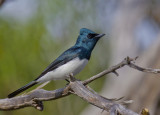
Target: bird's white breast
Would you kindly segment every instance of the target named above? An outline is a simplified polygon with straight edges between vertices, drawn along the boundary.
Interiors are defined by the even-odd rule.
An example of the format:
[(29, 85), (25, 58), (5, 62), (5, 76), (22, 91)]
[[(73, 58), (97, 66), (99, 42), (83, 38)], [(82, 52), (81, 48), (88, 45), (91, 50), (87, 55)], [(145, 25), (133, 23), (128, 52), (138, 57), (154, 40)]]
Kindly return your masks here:
[(54, 70), (47, 73), (36, 81), (40, 82), (44, 82), (52, 80), (55, 80), (66, 79), (68, 75), (72, 73), (74, 75), (78, 74), (85, 66), (88, 62), (88, 61), (89, 60), (85, 59), (80, 60), (79, 58), (76, 58), (72, 60), (63, 65), (62, 65)]

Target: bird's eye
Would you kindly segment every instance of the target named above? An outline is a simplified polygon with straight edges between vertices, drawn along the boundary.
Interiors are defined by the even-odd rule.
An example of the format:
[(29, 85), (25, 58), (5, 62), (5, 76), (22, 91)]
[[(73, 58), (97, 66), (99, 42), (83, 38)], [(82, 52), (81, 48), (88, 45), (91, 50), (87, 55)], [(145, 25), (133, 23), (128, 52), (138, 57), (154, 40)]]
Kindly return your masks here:
[(90, 39), (91, 39), (98, 35), (99, 34), (89, 34), (86, 36)]

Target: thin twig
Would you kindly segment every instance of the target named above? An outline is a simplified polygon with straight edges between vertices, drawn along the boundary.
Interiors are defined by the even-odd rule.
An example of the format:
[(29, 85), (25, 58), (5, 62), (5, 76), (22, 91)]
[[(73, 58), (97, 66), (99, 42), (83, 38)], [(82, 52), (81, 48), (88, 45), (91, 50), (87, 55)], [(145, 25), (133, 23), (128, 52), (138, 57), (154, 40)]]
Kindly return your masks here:
[(156, 73), (160, 73), (160, 69), (155, 69), (149, 68), (145, 68), (138, 66), (133, 63), (130, 63), (128, 66), (137, 70), (144, 72), (158, 74)]
[(116, 65), (111, 67), (110, 68), (105, 70), (94, 76), (93, 76), (90, 78), (84, 81), (83, 82), (84, 85), (88, 85), (86, 84), (90, 83), (95, 80), (103, 76), (112, 72), (114, 72), (118, 69), (124, 67), (122, 66), (128, 65), (131, 61), (136, 60), (128, 57), (123, 60), (123, 61)]
[(128, 65), (130, 67), (142, 72), (153, 73), (155, 74), (160, 73), (160, 69), (145, 68), (139, 67), (141, 66), (136, 65), (133, 63), (132, 62), (136, 60), (138, 57), (134, 58), (130, 58), (128, 57), (123, 60), (123, 61), (116, 65), (110, 68), (105, 70), (94, 76), (93, 76), (90, 78), (84, 81), (83, 82), (84, 85), (86, 85), (99, 78), (103, 76), (112, 72), (115, 73), (115, 72), (118, 73), (115, 71), (121, 68), (126, 65)]

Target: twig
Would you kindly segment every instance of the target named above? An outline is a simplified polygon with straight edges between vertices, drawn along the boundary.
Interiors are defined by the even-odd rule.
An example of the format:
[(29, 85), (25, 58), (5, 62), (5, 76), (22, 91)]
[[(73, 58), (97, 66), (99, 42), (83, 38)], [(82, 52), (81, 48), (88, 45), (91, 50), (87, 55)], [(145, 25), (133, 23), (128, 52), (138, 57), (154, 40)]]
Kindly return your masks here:
[(28, 94), (34, 92), (34, 91), (42, 88), (48, 84), (49, 83), (51, 82), (49, 81), (42, 83), (41, 85), (27, 93)]
[(156, 69), (148, 68), (143, 68), (134, 64), (135, 63), (130, 63), (128, 66), (137, 70), (144, 72), (158, 74), (156, 73), (160, 73), (160, 69)]
[(133, 58), (126, 57), (123, 61), (116, 65), (110, 68), (105, 70), (94, 76), (93, 76), (90, 78), (84, 81), (83, 82), (84, 85), (86, 85), (99, 78), (103, 76), (112, 72), (115, 73), (116, 72), (117, 74), (116, 70), (121, 68), (126, 65), (128, 65), (130, 67), (143, 72), (154, 73), (155, 74), (160, 73), (160, 69), (145, 68), (139, 67), (139, 66), (132, 63), (134, 61), (138, 58), (138, 57), (131, 59)]

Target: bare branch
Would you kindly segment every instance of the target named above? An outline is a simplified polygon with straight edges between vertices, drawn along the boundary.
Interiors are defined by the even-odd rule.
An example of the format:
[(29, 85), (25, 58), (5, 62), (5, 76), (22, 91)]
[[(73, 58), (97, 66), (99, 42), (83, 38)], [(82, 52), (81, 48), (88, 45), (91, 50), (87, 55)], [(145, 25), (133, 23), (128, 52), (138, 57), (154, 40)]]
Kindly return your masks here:
[(134, 64), (135, 63), (130, 63), (128, 66), (132, 68), (136, 69), (140, 71), (150, 73), (154, 73), (155, 74), (160, 73), (160, 69), (156, 69), (148, 68), (143, 68)]
[[(138, 114), (132, 111), (127, 109), (123, 106), (115, 102), (116, 101), (109, 100), (105, 98), (104, 98), (96, 93), (93, 93), (86, 88), (82, 83), (83, 82), (78, 81), (75, 81), (70, 83), (72, 85), (70, 85), (72, 90), (76, 93), (75, 94), (81, 98), (89, 103), (98, 107), (102, 109), (110, 112), (111, 114), (114, 111), (118, 111), (120, 113), (124, 115), (138, 115)], [(113, 115), (118, 115), (114, 113)]]
[(136, 58), (134, 59), (127, 57), (120, 63), (110, 68), (105, 70), (98, 74), (84, 81), (77, 81), (74, 77), (73, 78), (71, 73), (70, 78), (70, 83), (66, 87), (58, 89), (52, 91), (48, 91), (41, 89), (34, 90), (34, 91), (29, 94), (24, 95), (15, 97), (13, 98), (0, 99), (0, 110), (13, 110), (22, 108), (30, 106), (35, 108), (41, 111), (43, 110), (43, 105), (42, 101), (46, 101), (53, 100), (67, 96), (71, 94), (74, 94), (78, 96), (89, 103), (98, 107), (102, 109), (103, 110), (109, 111), (111, 115), (117, 115), (118, 113), (126, 115), (138, 115), (138, 114), (126, 108), (122, 105), (121, 104), (126, 103), (125, 101), (120, 104), (115, 100), (113, 99), (108, 99), (100, 95), (99, 95), (93, 90), (92, 89), (85, 86), (86, 85), (99, 78), (111, 72), (117, 74), (116, 70), (123, 67), (123, 66), (127, 65), (132, 68), (136, 69), (143, 72), (158, 73), (160, 73), (160, 69), (143, 68), (136, 65), (132, 63)]
[(116, 65), (112, 67), (110, 67), (110, 68), (105, 70), (94, 76), (93, 76), (90, 78), (84, 81), (83, 82), (84, 85), (88, 85), (86, 84), (90, 83), (95, 80), (103, 76), (112, 72), (113, 73), (117, 74), (118, 75), (118, 73), (116, 71), (116, 70), (121, 68), (126, 65), (128, 65), (130, 67), (135, 69), (139, 71), (151, 73), (156, 73), (154, 74), (160, 73), (160, 69), (145, 68), (139, 67), (139, 66), (132, 63), (134, 61), (138, 58), (139, 57), (137, 57), (133, 59), (129, 57), (126, 57), (123, 61)]
[[(33, 92), (27, 95), (19, 96), (12, 98), (0, 99), (0, 110), (13, 110), (22, 108), (30, 106), (34, 107), (39, 110), (43, 110), (44, 109), (41, 109), (42, 108), (40, 104), (39, 106), (39, 102), (42, 101), (54, 100), (55, 99), (61, 98), (70, 94), (69, 92), (64, 94), (65, 88), (61, 88), (53, 91), (48, 91), (41, 89), (36, 90)], [(40, 109), (38, 108), (40, 107)]]

